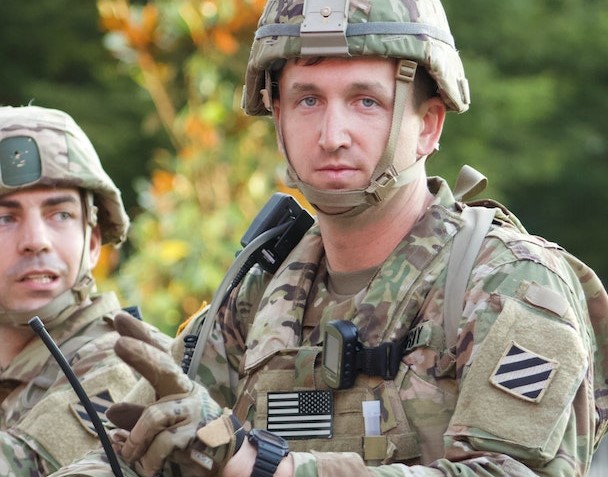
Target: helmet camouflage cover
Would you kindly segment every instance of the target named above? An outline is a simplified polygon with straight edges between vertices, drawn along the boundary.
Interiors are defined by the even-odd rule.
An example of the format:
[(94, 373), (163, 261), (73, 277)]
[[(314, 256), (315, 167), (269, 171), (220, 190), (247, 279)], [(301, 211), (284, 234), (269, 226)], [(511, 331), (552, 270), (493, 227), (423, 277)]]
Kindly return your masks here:
[(454, 43), (443, 7), (439, 0), (269, 0), (259, 21), (247, 68), (243, 105), (246, 114), (261, 115), (269, 114), (260, 92), (268, 89), (266, 72), (281, 66), (282, 60), (311, 56), (377, 56), (412, 60), (425, 67), (438, 86), (438, 91), (448, 110), (462, 112), (467, 110), (470, 102), (468, 83), (465, 77), (463, 66)]
[(58, 110), (34, 106), (20, 107), (8, 107), (0, 107), (0, 196), (35, 186), (50, 186), (73, 187), (92, 192), (98, 212), (98, 221), (104, 243), (120, 244), (125, 240), (129, 224), (129, 219), (125, 211), (120, 192), (114, 183), (103, 169), (99, 158), (92, 144), (83, 131), (68, 114)]

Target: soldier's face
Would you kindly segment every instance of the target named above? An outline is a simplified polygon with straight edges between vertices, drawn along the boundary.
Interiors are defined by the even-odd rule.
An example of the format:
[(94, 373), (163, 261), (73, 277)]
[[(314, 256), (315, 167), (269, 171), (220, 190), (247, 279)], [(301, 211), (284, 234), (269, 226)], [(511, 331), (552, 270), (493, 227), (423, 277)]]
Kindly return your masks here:
[[(395, 85), (396, 61), (372, 57), (346, 58), (328, 58), (314, 64), (305, 64), (302, 60), (288, 62), (281, 73), (279, 80), (279, 96), (274, 102), (275, 120), (290, 162), (302, 181), (316, 188), (327, 190), (356, 189), (366, 187), (386, 145), (391, 125)], [(415, 160), (418, 128), (412, 105), (408, 104), (404, 118), (404, 126), (407, 120), (413, 127), (401, 127), (399, 156), (395, 158), (401, 169)]]
[[(83, 209), (79, 192), (74, 188), (37, 188), (24, 191), (20, 191), (0, 197), (0, 241), (2, 248), (0, 255), (0, 303), (4, 309), (15, 311), (25, 311), (34, 310), (49, 303), (52, 299), (73, 286), (78, 275), (84, 243)], [(100, 245), (99, 233), (96, 231), (87, 247), (95, 264), (99, 253)]]

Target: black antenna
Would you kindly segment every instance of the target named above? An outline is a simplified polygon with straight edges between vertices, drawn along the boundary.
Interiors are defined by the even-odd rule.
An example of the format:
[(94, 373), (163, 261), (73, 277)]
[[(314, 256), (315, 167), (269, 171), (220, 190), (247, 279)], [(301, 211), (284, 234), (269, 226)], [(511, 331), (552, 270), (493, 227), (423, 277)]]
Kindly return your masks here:
[(101, 442), (113, 472), (116, 477), (123, 477), (123, 475), (116, 455), (113, 449), (109, 438), (101, 421), (84, 389), (69, 364), (65, 357), (46, 329), (43, 323), (37, 315), (27, 322), (30, 326), (40, 337), (58, 363), (84, 407), (93, 424)]

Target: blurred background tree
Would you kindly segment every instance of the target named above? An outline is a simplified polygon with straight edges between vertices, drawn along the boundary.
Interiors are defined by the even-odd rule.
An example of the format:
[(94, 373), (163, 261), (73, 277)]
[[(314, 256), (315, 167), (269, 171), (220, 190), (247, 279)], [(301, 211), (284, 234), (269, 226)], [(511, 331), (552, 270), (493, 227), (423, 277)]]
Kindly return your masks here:
[[(34, 98), (36, 104), (59, 107), (73, 114), (94, 141), (111, 174), (124, 191), (134, 221), (129, 247), (117, 273), (104, 269), (100, 287), (116, 287), (126, 303), (142, 305), (145, 318), (171, 333), (180, 320), (197, 309), (202, 300), (209, 300), (239, 247), (240, 237), (261, 206), (280, 185), (277, 170), (281, 164), (269, 120), (245, 117), (240, 110), (241, 86), (252, 36), (263, 0), (97, 0), (97, 11), (91, 1), (43, 0), (32, 4), (16, 0), (2, 0), (0, 7), (0, 85), (0, 103), (23, 104)], [(441, 151), (429, 161), (429, 173), (442, 175), (452, 183), (464, 163), (475, 166), (490, 178), (490, 186), (482, 196), (497, 198), (521, 218), (528, 230), (558, 242), (593, 266), (604, 280), (608, 279), (608, 253), (604, 251), (606, 214), (602, 206), (608, 200), (608, 143), (604, 115), (608, 105), (608, 41), (607, 0), (512, 0), (505, 2), (482, 0), (443, 0), (470, 81), (473, 103), (468, 113), (448, 116)]]
[[(134, 186), (135, 178), (150, 175), (152, 165), (150, 158), (156, 148), (167, 148), (170, 144), (147, 91), (129, 77), (123, 64), (117, 61), (104, 45), (105, 31), (101, 30), (96, 3), (91, 1), (57, 0), (39, 0), (35, 2), (24, 2), (20, 0), (0, 0), (0, 106), (35, 105), (63, 110), (72, 115), (92, 141), (106, 169), (121, 190), (129, 215), (134, 218), (139, 212), (138, 199)], [(119, 254), (116, 250), (104, 247), (100, 263), (95, 271), (105, 288), (116, 288), (110, 275), (124, 256), (132, 249), (127, 243)]]
[(443, 0), (472, 89), (472, 107), (464, 116), (449, 119), (442, 143), (447, 151), (430, 161), (433, 170), (452, 178), (462, 163), (469, 163), (488, 175), (493, 196), (504, 202), (522, 221), (529, 231), (557, 242), (592, 266), (604, 281), (608, 283), (608, 253), (605, 246), (608, 214), (603, 208), (608, 201), (608, 131), (605, 113), (608, 109), (608, 64), (603, 59), (608, 57), (608, 0), (511, 0), (507, 1), (467, 0), (466, 5), (459, 1)]
[(165, 329), (175, 328), (184, 317), (196, 311), (203, 300), (209, 301), (239, 248), (239, 241), (250, 221), (277, 186), (276, 168), (279, 162), (270, 122), (266, 119), (248, 118), (240, 112), (241, 86), (252, 33), (263, 6), (263, 1), (233, 0), (211, 1), (188, 0), (148, 2), (140, 5), (121, 0), (98, 0), (98, 7), (102, 25), (107, 31), (106, 44), (120, 62), (129, 68), (130, 75), (150, 94), (161, 122), (171, 140), (171, 148), (159, 149), (151, 159), (154, 165), (149, 179), (138, 182), (139, 202), (144, 210), (136, 217), (131, 234), (131, 244), (137, 251), (123, 263), (118, 281), (121, 291), (134, 302), (141, 304), (146, 318)]
[(71, 114), (90, 137), (109, 172), (120, 188), (130, 213), (137, 215), (137, 197), (132, 184), (134, 177), (149, 174), (149, 159), (154, 148), (167, 146), (168, 142), (147, 91), (136, 84), (125, 72), (125, 67), (114, 58), (104, 45), (104, 31), (100, 28), (96, 2), (67, 0), (39, 0), (35, 2), (24, 2), (20, 0), (1, 0), (0, 5), (0, 105), (21, 106), (30, 103), (40, 106), (62, 109)]

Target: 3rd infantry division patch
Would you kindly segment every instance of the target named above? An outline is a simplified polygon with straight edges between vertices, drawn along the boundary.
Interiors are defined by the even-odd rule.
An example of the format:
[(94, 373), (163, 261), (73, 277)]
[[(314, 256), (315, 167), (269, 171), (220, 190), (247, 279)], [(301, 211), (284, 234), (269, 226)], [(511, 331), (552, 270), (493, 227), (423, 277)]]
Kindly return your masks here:
[[(108, 420), (105, 414), (108, 408), (114, 403), (108, 390), (104, 390), (96, 395), (91, 397), (91, 402), (95, 410), (97, 415), (105, 426)], [(75, 403), (71, 403), (70, 407), (83, 427), (91, 434), (97, 436), (97, 433), (93, 423), (83, 404), (80, 401)]]
[(541, 400), (552, 379), (559, 365), (557, 361), (543, 357), (520, 346), (512, 341), (498, 363), (490, 379), (491, 383), (498, 388), (518, 398), (537, 403)]

